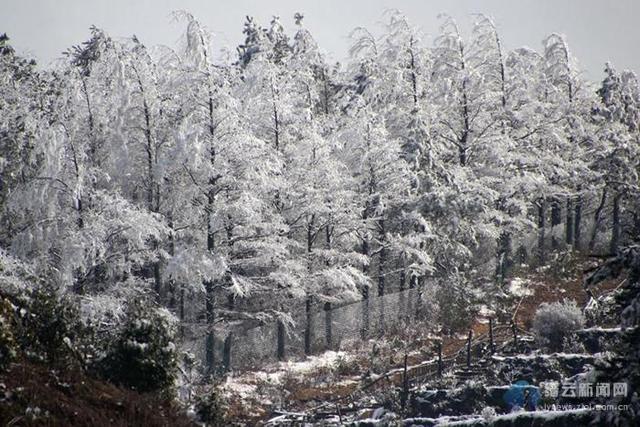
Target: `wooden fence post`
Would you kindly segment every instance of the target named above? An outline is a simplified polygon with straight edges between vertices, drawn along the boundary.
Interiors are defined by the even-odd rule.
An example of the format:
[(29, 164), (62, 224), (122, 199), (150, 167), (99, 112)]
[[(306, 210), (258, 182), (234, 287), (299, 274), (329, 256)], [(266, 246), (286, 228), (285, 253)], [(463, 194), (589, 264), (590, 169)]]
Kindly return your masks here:
[(466, 360), (467, 368), (470, 368), (471, 364), (471, 350), (472, 334), (472, 330), (470, 330), (468, 334), (467, 345), (467, 351)]
[(494, 339), (493, 330), (493, 318), (489, 318), (489, 329), (490, 349), (490, 353), (493, 355), (495, 351)]
[(408, 396), (409, 394), (409, 385), (407, 367), (408, 356), (406, 352), (405, 353), (404, 358), (403, 381), (403, 386), (401, 396), (400, 395), (401, 401), (401, 408), (404, 409), (406, 405)]
[(438, 377), (442, 377), (443, 368), (442, 355), (442, 344), (441, 340), (439, 341), (438, 342), (437, 350), (438, 356)]
[(324, 306), (325, 314), (325, 332), (326, 342), (327, 348), (331, 349), (333, 344), (332, 339), (332, 308), (330, 302), (326, 302)]
[(277, 356), (278, 360), (283, 361), (285, 358), (285, 329), (284, 324), (281, 320), (277, 320)]

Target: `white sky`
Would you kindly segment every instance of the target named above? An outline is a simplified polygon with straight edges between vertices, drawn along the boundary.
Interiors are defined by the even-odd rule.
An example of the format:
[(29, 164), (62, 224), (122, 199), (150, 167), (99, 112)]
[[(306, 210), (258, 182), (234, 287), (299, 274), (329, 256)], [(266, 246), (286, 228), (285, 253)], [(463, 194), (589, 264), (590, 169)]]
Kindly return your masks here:
[(181, 0), (0, 0), (0, 33), (5, 31), (20, 54), (34, 57), (45, 66), (72, 45), (80, 43), (89, 37), (89, 26), (94, 24), (115, 37), (135, 35), (148, 46), (163, 44), (173, 46), (181, 33), (181, 27), (170, 21), (171, 10), (187, 9), (217, 35), (218, 45), (232, 50), (243, 41), (242, 29), (245, 15), (253, 15), (265, 26), (276, 13), (288, 30), (293, 31), (293, 14), (299, 11), (305, 15), (305, 24), (332, 60), (344, 60), (349, 44), (348, 33), (357, 26), (375, 27), (386, 9), (397, 8), (406, 14), (414, 25), (420, 26), (427, 37), (437, 33), (439, 13), (446, 12), (454, 16), (462, 27), (468, 27), (471, 21), (470, 14), (480, 12), (493, 16), (500, 30), (506, 49), (525, 45), (540, 51), (542, 39), (551, 32), (565, 33), (574, 54), (590, 79), (601, 80), (604, 63), (609, 60), (619, 69), (625, 68), (640, 72), (640, 1), (636, 0), (335, 0), (314, 1), (308, 0)]

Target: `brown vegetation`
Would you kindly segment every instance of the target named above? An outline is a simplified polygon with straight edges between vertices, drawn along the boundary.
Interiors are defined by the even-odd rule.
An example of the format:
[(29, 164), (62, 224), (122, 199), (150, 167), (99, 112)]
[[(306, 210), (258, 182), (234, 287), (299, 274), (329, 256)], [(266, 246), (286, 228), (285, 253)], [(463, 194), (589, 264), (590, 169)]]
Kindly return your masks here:
[(13, 426), (176, 426), (195, 426), (171, 400), (155, 394), (142, 394), (114, 386), (109, 383), (92, 378), (78, 369), (72, 368), (62, 371), (53, 370), (44, 365), (28, 361), (23, 358), (10, 366), (6, 372), (0, 373), (0, 425)]

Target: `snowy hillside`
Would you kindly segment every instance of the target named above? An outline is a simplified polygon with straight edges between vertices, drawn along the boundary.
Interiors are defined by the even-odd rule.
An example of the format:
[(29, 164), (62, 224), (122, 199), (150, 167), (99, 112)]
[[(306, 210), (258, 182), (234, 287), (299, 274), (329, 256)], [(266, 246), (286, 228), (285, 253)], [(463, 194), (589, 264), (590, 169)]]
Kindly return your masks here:
[(0, 422), (9, 425), (344, 425), (375, 426), (488, 425), (635, 425), (640, 417), (640, 323), (640, 87), (635, 73), (606, 64), (596, 82), (587, 80), (564, 35), (550, 33), (539, 47), (510, 49), (493, 19), (479, 13), (468, 28), (442, 14), (439, 28), (418, 28), (419, 19), (390, 10), (377, 28), (354, 28), (346, 63), (331, 63), (300, 12), (289, 25), (275, 15), (266, 25), (247, 15), (236, 51), (225, 51), (202, 19), (183, 11), (171, 15), (183, 34), (174, 46), (149, 46), (139, 37), (120, 38), (92, 25), (85, 41), (66, 50), (60, 60), (45, 68), (18, 53), (5, 33), (0, 38)]

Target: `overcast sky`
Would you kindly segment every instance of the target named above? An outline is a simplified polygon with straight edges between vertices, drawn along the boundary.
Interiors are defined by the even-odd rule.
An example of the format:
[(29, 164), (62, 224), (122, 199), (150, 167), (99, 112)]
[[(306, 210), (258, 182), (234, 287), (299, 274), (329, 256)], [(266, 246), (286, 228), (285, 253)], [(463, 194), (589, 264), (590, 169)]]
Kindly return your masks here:
[(427, 0), (277, 0), (74, 0), (0, 0), (0, 33), (7, 32), (19, 53), (33, 57), (45, 66), (67, 48), (88, 38), (88, 27), (93, 24), (104, 29), (114, 37), (135, 35), (148, 46), (159, 44), (174, 45), (182, 29), (170, 19), (171, 10), (187, 9), (216, 34), (219, 46), (234, 49), (243, 40), (242, 29), (245, 15), (253, 15), (265, 26), (273, 14), (278, 15), (289, 30), (293, 31), (293, 14), (301, 11), (305, 16), (305, 22), (323, 50), (334, 60), (344, 60), (349, 45), (348, 34), (356, 26), (376, 27), (386, 9), (396, 8), (405, 13), (413, 24), (419, 26), (430, 39), (438, 30), (438, 13), (445, 12), (455, 17), (461, 26), (468, 28), (471, 21), (470, 14), (480, 12), (494, 16), (507, 49), (527, 45), (539, 51), (543, 38), (553, 31), (566, 34), (571, 49), (590, 79), (600, 80), (604, 62), (612, 61), (618, 69), (626, 68), (640, 72), (640, 1), (636, 0)]

